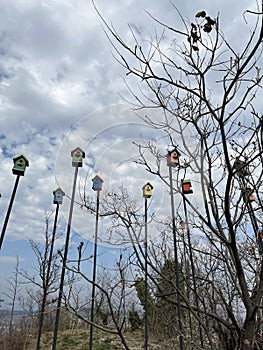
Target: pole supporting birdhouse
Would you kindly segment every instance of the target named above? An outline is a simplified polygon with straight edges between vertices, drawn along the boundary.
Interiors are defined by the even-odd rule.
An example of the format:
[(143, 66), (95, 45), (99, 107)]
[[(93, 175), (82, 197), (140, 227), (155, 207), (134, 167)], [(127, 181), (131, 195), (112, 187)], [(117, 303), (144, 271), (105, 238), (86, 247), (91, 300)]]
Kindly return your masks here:
[(49, 288), (48, 288), (50, 281), (51, 270), (53, 258), (53, 253), (56, 235), (56, 231), (58, 218), (59, 209), (59, 205), (62, 204), (62, 199), (65, 194), (60, 188), (57, 189), (53, 191), (54, 198), (53, 203), (56, 204), (56, 209), (52, 235), (50, 244), (49, 257), (48, 261), (46, 274), (45, 285), (43, 292), (42, 302), (41, 305), (39, 323), (38, 334), (36, 350), (39, 350), (40, 348), (41, 339), (44, 320), (46, 304), (47, 297), (49, 292)]
[(12, 169), (12, 174), (17, 175), (14, 186), (11, 196), (7, 212), (3, 226), (0, 239), (0, 248), (1, 250), (6, 230), (14, 201), (19, 182), (20, 176), (24, 176), (25, 170), (29, 165), (29, 162), (26, 157), (23, 154), (13, 158), (14, 165)]
[(174, 201), (173, 190), (173, 186), (172, 169), (173, 165), (169, 164), (168, 163), (169, 168), (169, 172), (170, 192), (171, 204), (172, 220), (173, 242), (174, 249), (175, 271), (176, 284), (177, 292), (177, 310), (178, 322), (179, 338), (180, 350), (184, 350), (183, 328), (184, 329), (182, 321), (182, 310), (181, 303), (180, 288), (179, 267), (178, 256), (178, 252), (176, 236), (177, 228), (176, 230), (175, 213)]
[(90, 325), (90, 329), (89, 346), (89, 350), (92, 350), (93, 346), (93, 326), (94, 318), (95, 296), (95, 286), (96, 278), (97, 256), (97, 246), (98, 234), (99, 212), (99, 206), (100, 202), (99, 198), (100, 196), (100, 192), (102, 188), (103, 181), (97, 174), (92, 180), (92, 189), (97, 192), (96, 207), (96, 212), (95, 231), (94, 246), (93, 263), (93, 267), (92, 288), (91, 304)]
[(54, 330), (53, 337), (52, 350), (56, 350), (59, 324), (61, 307), (62, 300), (63, 296), (64, 282), (66, 270), (67, 258), (69, 249), (70, 237), (71, 227), (75, 197), (76, 188), (78, 172), (78, 168), (83, 165), (82, 164), (83, 153), (81, 159), (79, 163), (75, 157), (75, 165), (73, 165), (73, 161), (75, 152), (74, 149), (71, 153), (72, 159), (72, 164), (75, 168), (73, 182), (71, 199), (69, 212), (67, 228), (65, 241), (64, 254), (62, 260), (62, 267), (59, 288), (59, 292), (57, 302)]

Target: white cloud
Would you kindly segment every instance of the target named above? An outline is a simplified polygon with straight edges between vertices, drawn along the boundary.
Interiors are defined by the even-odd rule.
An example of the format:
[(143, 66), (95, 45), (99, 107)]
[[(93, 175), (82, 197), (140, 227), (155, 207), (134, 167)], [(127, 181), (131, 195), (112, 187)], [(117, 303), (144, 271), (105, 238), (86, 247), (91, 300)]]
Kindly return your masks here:
[[(0, 263), (5, 264), (16, 264), (17, 262), (17, 257), (15, 256), (0, 256)], [(23, 262), (25, 260), (22, 258), (20, 259), (19, 257), (19, 262)]]
[[(110, 190), (120, 183), (128, 182), (130, 191), (141, 197), (141, 186), (148, 181), (154, 182), (154, 178), (149, 176), (142, 167), (136, 166), (132, 161), (138, 153), (131, 141), (155, 136), (165, 154), (167, 140), (158, 134), (152, 135), (146, 127), (140, 127), (140, 121), (126, 106), (120, 105), (121, 99), (119, 93), (128, 94), (121, 77), (126, 74), (111, 54), (112, 48), (101, 26), (101, 21), (90, 1), (44, 0), (40, 1), (26, 0), (6, 1), (0, 0), (0, 126), (0, 176), (1, 180), (0, 217), (3, 223), (15, 179), (12, 173), (12, 157), (22, 153), (29, 159), (29, 167), (20, 181), (8, 227), (6, 239), (12, 241), (14, 256), (18, 250), (18, 244), (29, 237), (40, 240), (44, 230), (44, 212), (53, 208), (52, 199), (52, 192), (59, 184), (67, 194), (71, 194), (73, 171), (71, 164), (70, 151), (77, 146), (84, 148), (87, 154), (83, 168), (78, 172), (82, 183), (91, 181), (92, 176), (98, 171), (103, 178), (105, 189)], [(96, 5), (109, 24), (113, 25), (126, 41), (132, 38), (127, 23), (131, 24), (133, 29), (143, 38), (148, 38), (153, 35), (156, 25), (145, 11), (149, 11), (154, 17), (171, 25), (179, 25), (179, 19), (170, 1), (96, 0)], [(244, 33), (244, 22), (241, 13), (251, 5), (251, 1), (217, 1), (206, 0), (195, 2), (188, 0), (174, 2), (183, 15), (192, 21), (196, 12), (205, 9), (211, 16), (215, 16), (220, 12), (222, 26), (226, 28), (226, 37), (240, 37), (239, 33)], [(73, 221), (74, 228), (86, 237), (91, 238), (93, 234), (93, 218), (82, 217), (76, 206)], [(163, 215), (166, 210), (163, 204), (167, 199), (167, 192), (160, 183), (154, 184), (153, 211), (160, 210)], [(61, 211), (67, 221), (69, 201), (66, 197)], [(165, 46), (172, 38), (167, 36)], [(1, 262), (6, 258), (2, 255)], [(238, 45), (239, 39), (234, 42)]]

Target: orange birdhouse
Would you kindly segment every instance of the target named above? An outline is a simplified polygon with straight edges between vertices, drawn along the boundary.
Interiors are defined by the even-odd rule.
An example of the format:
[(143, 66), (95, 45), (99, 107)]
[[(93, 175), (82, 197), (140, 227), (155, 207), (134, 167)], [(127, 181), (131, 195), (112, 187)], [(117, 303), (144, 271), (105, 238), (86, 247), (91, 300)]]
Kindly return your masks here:
[(180, 153), (177, 149), (178, 148), (174, 147), (170, 150), (168, 150), (167, 159), (167, 166), (174, 167), (179, 166), (179, 158), (181, 154)]
[(246, 189), (247, 197), (250, 202), (253, 202), (255, 199), (253, 192), (251, 188), (247, 187)]

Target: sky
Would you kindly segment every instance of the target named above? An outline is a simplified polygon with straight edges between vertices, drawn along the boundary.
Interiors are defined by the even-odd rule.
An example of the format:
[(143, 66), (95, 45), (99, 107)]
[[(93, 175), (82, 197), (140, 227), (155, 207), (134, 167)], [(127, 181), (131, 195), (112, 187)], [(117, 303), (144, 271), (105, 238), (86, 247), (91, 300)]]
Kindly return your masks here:
[[(165, 149), (168, 141), (161, 131), (157, 132), (144, 125), (122, 98), (130, 95), (124, 82), (125, 72), (113, 56), (113, 49), (102, 27), (102, 23), (90, 0), (16, 0), (8, 1), (0, 0), (0, 169), (0, 217), (3, 224), (16, 178), (12, 173), (13, 158), (23, 153), (29, 161), (29, 166), (20, 181), (0, 254), (0, 292), (6, 288), (6, 279), (11, 278), (18, 255), (21, 268), (30, 269), (37, 263), (29, 245), (29, 238), (42, 243), (45, 226), (45, 213), (54, 211), (53, 190), (60, 186), (67, 194), (60, 209), (60, 230), (65, 230), (68, 214), (74, 170), (71, 165), (71, 150), (79, 146), (85, 151), (86, 155), (78, 176), (78, 190), (86, 186), (88, 195), (95, 198), (95, 194), (91, 189), (93, 175), (98, 174), (104, 179), (103, 190), (109, 193), (121, 185), (125, 185), (131, 194), (139, 200), (142, 186), (149, 181), (154, 185), (151, 212), (165, 211), (166, 193), (162, 185), (133, 162), (137, 155), (137, 149), (132, 145), (132, 141), (153, 140)], [(169, 0), (110, 0), (96, 0), (95, 4), (106, 21), (114, 26), (124, 39), (130, 41), (129, 23), (142, 37), (154, 32), (154, 24), (148, 13), (169, 25), (177, 25), (178, 18)], [(193, 18), (196, 11), (205, 10), (214, 18), (220, 12), (220, 23), (227, 37), (234, 38), (237, 46), (242, 38), (244, 9), (253, 7), (251, 1), (201, 0), (197, 3), (190, 0), (173, 2), (185, 18)], [(72, 247), (76, 247), (83, 238), (91, 251), (94, 232), (94, 217), (88, 217), (75, 205), (72, 226)], [(103, 243), (101, 247), (101, 264), (116, 260), (118, 251)]]

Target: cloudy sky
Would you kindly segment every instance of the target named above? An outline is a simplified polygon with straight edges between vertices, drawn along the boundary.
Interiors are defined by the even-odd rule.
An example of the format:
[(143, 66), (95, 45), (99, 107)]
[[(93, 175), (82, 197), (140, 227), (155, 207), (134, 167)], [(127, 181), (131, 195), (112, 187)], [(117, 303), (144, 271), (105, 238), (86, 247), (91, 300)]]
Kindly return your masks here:
[[(17, 255), (22, 267), (27, 268), (35, 264), (34, 257), (31, 253), (28, 238), (41, 242), (45, 227), (45, 213), (54, 210), (52, 191), (59, 186), (70, 196), (74, 170), (71, 166), (70, 150), (78, 146), (85, 150), (86, 156), (83, 168), (79, 172), (81, 186), (86, 182), (91, 184), (91, 180), (95, 173), (99, 173), (104, 179), (105, 192), (124, 183), (131, 193), (141, 192), (142, 185), (148, 181), (155, 182), (132, 162), (136, 156), (136, 150), (131, 148), (132, 140), (153, 139), (165, 145), (167, 141), (162, 133), (155, 133), (144, 126), (123, 101), (120, 95), (127, 96), (128, 92), (123, 80), (125, 73), (112, 55), (112, 48), (101, 26), (101, 21), (90, 0), (0, 0), (0, 140), (0, 156), (1, 160), (0, 175), (0, 216), (3, 223), (16, 176), (12, 175), (13, 157), (23, 153), (28, 159), (29, 163), (25, 176), (20, 178), (19, 186), (0, 255), (0, 277), (2, 289), (5, 281), (12, 273)], [(178, 18), (169, 0), (109, 0), (95, 0), (96, 6), (108, 23), (112, 24), (125, 39), (129, 40), (130, 36), (128, 22), (141, 35), (154, 32), (154, 24), (146, 12), (150, 12), (153, 16), (170, 25), (177, 25)], [(213, 17), (220, 13), (222, 26), (227, 36), (235, 39), (238, 46), (243, 20), (242, 15), (244, 10), (251, 7), (251, 0), (238, 1), (220, 0), (201, 0), (197, 3), (190, 0), (178, 1), (173, 1), (184, 17), (193, 18), (196, 11), (205, 10)], [(84, 238), (93, 240), (93, 228), (86, 228), (91, 223), (76, 209), (73, 220), (75, 246)], [(163, 189), (161, 185), (156, 185), (155, 210), (162, 207)], [(70, 199), (66, 198), (61, 209), (61, 226), (66, 223)], [(107, 254), (112, 254), (114, 260), (114, 252), (107, 246)]]

